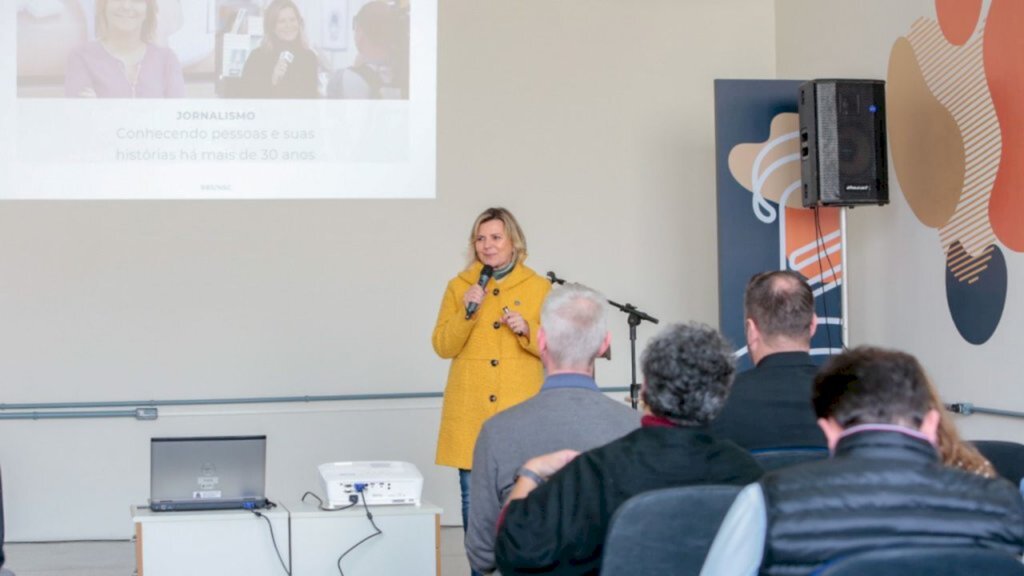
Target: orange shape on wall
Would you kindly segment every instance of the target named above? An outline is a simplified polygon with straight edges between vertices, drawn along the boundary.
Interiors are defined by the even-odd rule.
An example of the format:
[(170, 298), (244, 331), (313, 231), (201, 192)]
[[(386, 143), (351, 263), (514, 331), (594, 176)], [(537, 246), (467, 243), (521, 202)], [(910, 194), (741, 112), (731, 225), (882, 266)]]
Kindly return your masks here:
[(983, 4), (983, 0), (935, 0), (935, 7), (939, 25), (946, 40), (953, 45), (960, 46), (967, 42), (977, 26)]
[[(801, 208), (786, 208), (786, 245), (790, 252), (787, 256), (794, 270), (799, 272), (809, 279), (818, 278), (812, 285), (826, 285), (842, 279), (843, 263), (841, 257), (840, 208), (818, 208), (818, 223), (815, 222), (815, 211)], [(813, 249), (807, 250), (810, 245)]]
[(987, 19), (984, 42), (984, 64), (989, 87), (1001, 130), (1002, 148), (1000, 167), (992, 191), (989, 206), (989, 216), (994, 232), (1001, 242), (1016, 252), (1024, 251), (1024, 226), (1021, 221), (1024, 210), (1024, 99), (1020, 98), (1024, 90), (1024, 4), (1019, 0), (992, 0)]

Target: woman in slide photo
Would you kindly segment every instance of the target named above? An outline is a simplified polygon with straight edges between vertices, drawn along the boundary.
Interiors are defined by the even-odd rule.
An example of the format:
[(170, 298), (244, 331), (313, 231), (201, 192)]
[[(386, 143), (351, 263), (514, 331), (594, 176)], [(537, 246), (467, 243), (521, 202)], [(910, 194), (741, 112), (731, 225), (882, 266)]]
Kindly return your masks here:
[(291, 0), (275, 0), (265, 9), (263, 26), (264, 34), (262, 44), (248, 56), (242, 74), (242, 96), (249, 98), (319, 98), (318, 81), (319, 63), (315, 52), (310, 48), (306, 37), (304, 21), (296, 4)]
[(96, 40), (87, 43), (70, 55), (65, 76), (65, 95), (69, 97), (130, 98), (175, 98), (185, 96), (184, 80), (180, 63), (171, 50), (153, 43), (157, 22), (158, 10), (156, 0), (97, 0), (95, 15)]

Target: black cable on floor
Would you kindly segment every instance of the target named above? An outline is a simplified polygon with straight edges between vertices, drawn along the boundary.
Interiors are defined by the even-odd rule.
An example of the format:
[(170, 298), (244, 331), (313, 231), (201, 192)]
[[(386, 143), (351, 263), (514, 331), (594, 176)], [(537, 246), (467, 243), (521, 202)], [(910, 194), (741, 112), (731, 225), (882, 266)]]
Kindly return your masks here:
[[(283, 569), (287, 576), (291, 576), (291, 571), (289, 565), (287, 565), (285, 563), (279, 549), (272, 524), (267, 516), (256, 510), (250, 510), (256, 517), (261, 518), (266, 521), (270, 532), (270, 534), (275, 552)], [(290, 542), (291, 538), (290, 523), (289, 521), (289, 533), (288, 537)], [(289, 564), (291, 559), (289, 557)]]
[(365, 542), (373, 538), (382, 534), (382, 532), (375, 523), (367, 505), (364, 492), (360, 491), (359, 493), (365, 509), (367, 517), (375, 532), (369, 535), (353, 545), (340, 556), (337, 561), (338, 570), (340, 575), (344, 576), (344, 573), (341, 567), (341, 563), (344, 557)]

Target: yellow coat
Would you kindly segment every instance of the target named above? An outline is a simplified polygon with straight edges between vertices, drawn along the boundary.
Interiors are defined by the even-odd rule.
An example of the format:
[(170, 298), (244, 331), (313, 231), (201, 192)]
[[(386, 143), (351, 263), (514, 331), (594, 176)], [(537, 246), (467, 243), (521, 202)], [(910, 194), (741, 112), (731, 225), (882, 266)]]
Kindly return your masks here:
[[(475, 442), (484, 421), (500, 411), (526, 400), (538, 392), (543, 382), (543, 371), (537, 347), (537, 330), (540, 324), (540, 309), (551, 286), (549, 281), (520, 263), (501, 281), (490, 280), (486, 287), (484, 300), (471, 319), (465, 320), (464, 293), (478, 281), (482, 263), (476, 262), (449, 282), (439, 312), (432, 339), (434, 349), (439, 356), (452, 359), (444, 396), (436, 460), (436, 464), (464, 469), (471, 469)], [(517, 336), (505, 325), (500, 323), (503, 306), (520, 313), (530, 326), (530, 338)]]

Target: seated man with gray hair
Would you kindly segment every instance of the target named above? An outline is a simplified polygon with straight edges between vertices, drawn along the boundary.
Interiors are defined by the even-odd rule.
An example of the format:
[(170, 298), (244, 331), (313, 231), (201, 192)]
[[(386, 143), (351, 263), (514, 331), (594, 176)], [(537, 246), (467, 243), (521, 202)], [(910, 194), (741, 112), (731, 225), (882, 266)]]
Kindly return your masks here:
[(613, 512), (635, 494), (666, 487), (708, 484), (746, 484), (759, 478), (762, 471), (751, 455), (731, 441), (719, 440), (707, 432), (708, 423), (716, 416), (726, 400), (736, 370), (730, 347), (716, 330), (700, 324), (681, 324), (670, 326), (649, 342), (642, 358), (643, 386), (641, 395), (646, 407), (641, 428), (611, 443), (581, 454), (568, 449), (529, 459), (521, 469), (504, 511), (496, 546), (497, 564), (503, 574), (596, 574), (600, 569), (604, 540)]
[(495, 415), (486, 422), (476, 442), (471, 480), (469, 517), (465, 546), (472, 568), (479, 573), (494, 571), (494, 546), (498, 514), (510, 491), (518, 468), (530, 458), (561, 449), (587, 450), (615, 440), (639, 427), (639, 413), (601, 393), (594, 379), (594, 360), (608, 350), (612, 338), (607, 326), (606, 299), (600, 294), (579, 284), (567, 284), (552, 289), (544, 302), (538, 334), (538, 346), (547, 377), (540, 392), (529, 400)]

